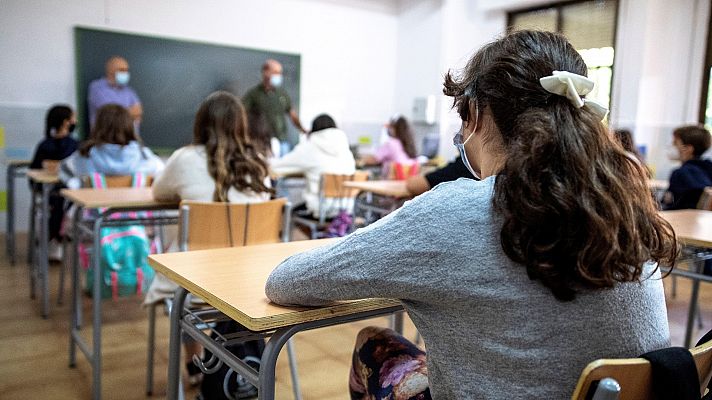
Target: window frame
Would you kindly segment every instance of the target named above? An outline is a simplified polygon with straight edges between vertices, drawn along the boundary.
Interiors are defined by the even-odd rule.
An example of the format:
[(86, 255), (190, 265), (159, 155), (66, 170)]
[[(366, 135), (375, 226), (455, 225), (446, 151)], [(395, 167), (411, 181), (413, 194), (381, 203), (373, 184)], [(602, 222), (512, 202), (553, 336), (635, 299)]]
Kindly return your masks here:
[[(568, 6), (591, 2), (595, 2), (598, 0), (572, 0), (570, 1), (556, 1), (532, 7), (513, 10), (507, 12), (507, 25), (506, 30), (509, 34), (514, 30), (513, 23), (515, 18), (519, 15), (543, 10), (552, 9), (556, 10), (556, 33), (562, 33), (563, 17), (563, 9)], [(607, 0), (610, 1), (616, 1), (613, 32), (613, 44), (614, 52), (618, 45), (618, 26), (621, 3), (621, 0)], [(614, 58), (614, 62), (611, 68), (611, 80), (609, 96), (610, 103), (611, 108), (614, 103), (614, 92), (615, 68), (616, 58)], [(706, 70), (707, 76), (709, 80), (709, 67), (712, 67), (712, 42), (708, 33), (708, 51), (706, 61), (709, 63)], [(707, 88), (703, 88), (704, 93), (701, 102), (706, 104)], [(704, 110), (701, 109), (701, 114), (704, 122)], [(712, 22), (712, 16), (710, 21)]]
[[(707, 25), (707, 36), (706, 52), (704, 62), (703, 74), (699, 100), (698, 122), (704, 125), (706, 124), (706, 118), (707, 102), (709, 94), (709, 90), (710, 80), (712, 77), (710, 73), (710, 68), (712, 68), (712, 16), (710, 14)], [(710, 2), (712, 8), (712, 0)]]

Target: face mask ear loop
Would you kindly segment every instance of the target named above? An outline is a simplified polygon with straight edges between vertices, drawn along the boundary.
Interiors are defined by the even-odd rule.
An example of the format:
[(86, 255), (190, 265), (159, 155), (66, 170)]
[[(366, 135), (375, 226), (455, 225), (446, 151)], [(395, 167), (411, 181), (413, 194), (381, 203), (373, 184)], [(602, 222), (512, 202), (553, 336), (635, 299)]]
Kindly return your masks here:
[(475, 134), (479, 121), (479, 107), (476, 99), (472, 101), (476, 102), (475, 103), (475, 127), (471, 132), (470, 136), (465, 140), (464, 139), (463, 145), (465, 145)]

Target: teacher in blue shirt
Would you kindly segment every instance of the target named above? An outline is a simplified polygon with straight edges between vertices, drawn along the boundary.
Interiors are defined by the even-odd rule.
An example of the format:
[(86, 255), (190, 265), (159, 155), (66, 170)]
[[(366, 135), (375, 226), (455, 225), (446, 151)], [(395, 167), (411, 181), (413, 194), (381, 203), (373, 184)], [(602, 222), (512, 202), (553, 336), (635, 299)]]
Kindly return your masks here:
[(90, 124), (93, 126), (96, 116), (97, 111), (103, 106), (107, 104), (117, 104), (126, 108), (136, 123), (140, 122), (143, 112), (141, 103), (139, 98), (135, 91), (128, 85), (130, 79), (129, 64), (125, 58), (118, 56), (112, 56), (107, 61), (105, 67), (106, 74), (104, 78), (96, 79), (90, 83), (88, 93), (88, 104)]

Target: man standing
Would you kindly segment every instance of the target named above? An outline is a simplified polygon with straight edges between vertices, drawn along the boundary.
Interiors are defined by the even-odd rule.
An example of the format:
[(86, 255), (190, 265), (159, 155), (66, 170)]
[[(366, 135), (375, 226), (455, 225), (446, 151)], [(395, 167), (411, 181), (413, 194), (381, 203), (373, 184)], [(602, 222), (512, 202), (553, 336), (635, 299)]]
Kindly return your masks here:
[(243, 98), (243, 102), (247, 111), (262, 114), (268, 122), (271, 132), (271, 136), (278, 139), (280, 143), (280, 156), (285, 154), (291, 150), (291, 145), (288, 140), (285, 114), (288, 114), (294, 126), (301, 132), (306, 133), (299, 120), (299, 118), (292, 106), (291, 100), (285, 90), (281, 88), (283, 79), (282, 70), (282, 65), (275, 60), (269, 59), (263, 64), (262, 71), (262, 82), (247, 92)]
[(135, 91), (128, 85), (130, 77), (128, 61), (121, 56), (112, 56), (107, 61), (105, 67), (106, 74), (104, 78), (96, 79), (90, 83), (88, 93), (88, 104), (90, 125), (93, 126), (96, 116), (97, 111), (103, 106), (107, 104), (117, 104), (125, 107), (136, 122), (140, 122), (143, 113), (141, 103), (139, 98)]

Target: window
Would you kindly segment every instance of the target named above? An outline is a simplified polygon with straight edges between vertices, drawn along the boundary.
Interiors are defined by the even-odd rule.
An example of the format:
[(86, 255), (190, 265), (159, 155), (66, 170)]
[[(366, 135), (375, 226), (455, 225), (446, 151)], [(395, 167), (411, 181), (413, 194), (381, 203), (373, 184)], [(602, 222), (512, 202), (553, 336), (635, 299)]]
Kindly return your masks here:
[(707, 128), (712, 130), (712, 49), (712, 17), (708, 24), (707, 48), (705, 60), (705, 66), (703, 70), (703, 80), (701, 98), (700, 112), (699, 121), (704, 124)]
[(513, 12), (509, 13), (508, 24), (510, 30), (533, 29), (544, 30), (561, 33), (567, 37), (574, 47), (578, 50), (588, 67), (588, 76), (596, 82), (596, 87), (588, 97), (610, 108), (611, 88), (615, 50), (615, 34), (618, 2), (614, 0), (592, 0), (590, 1), (575, 1), (553, 4), (543, 7)]

